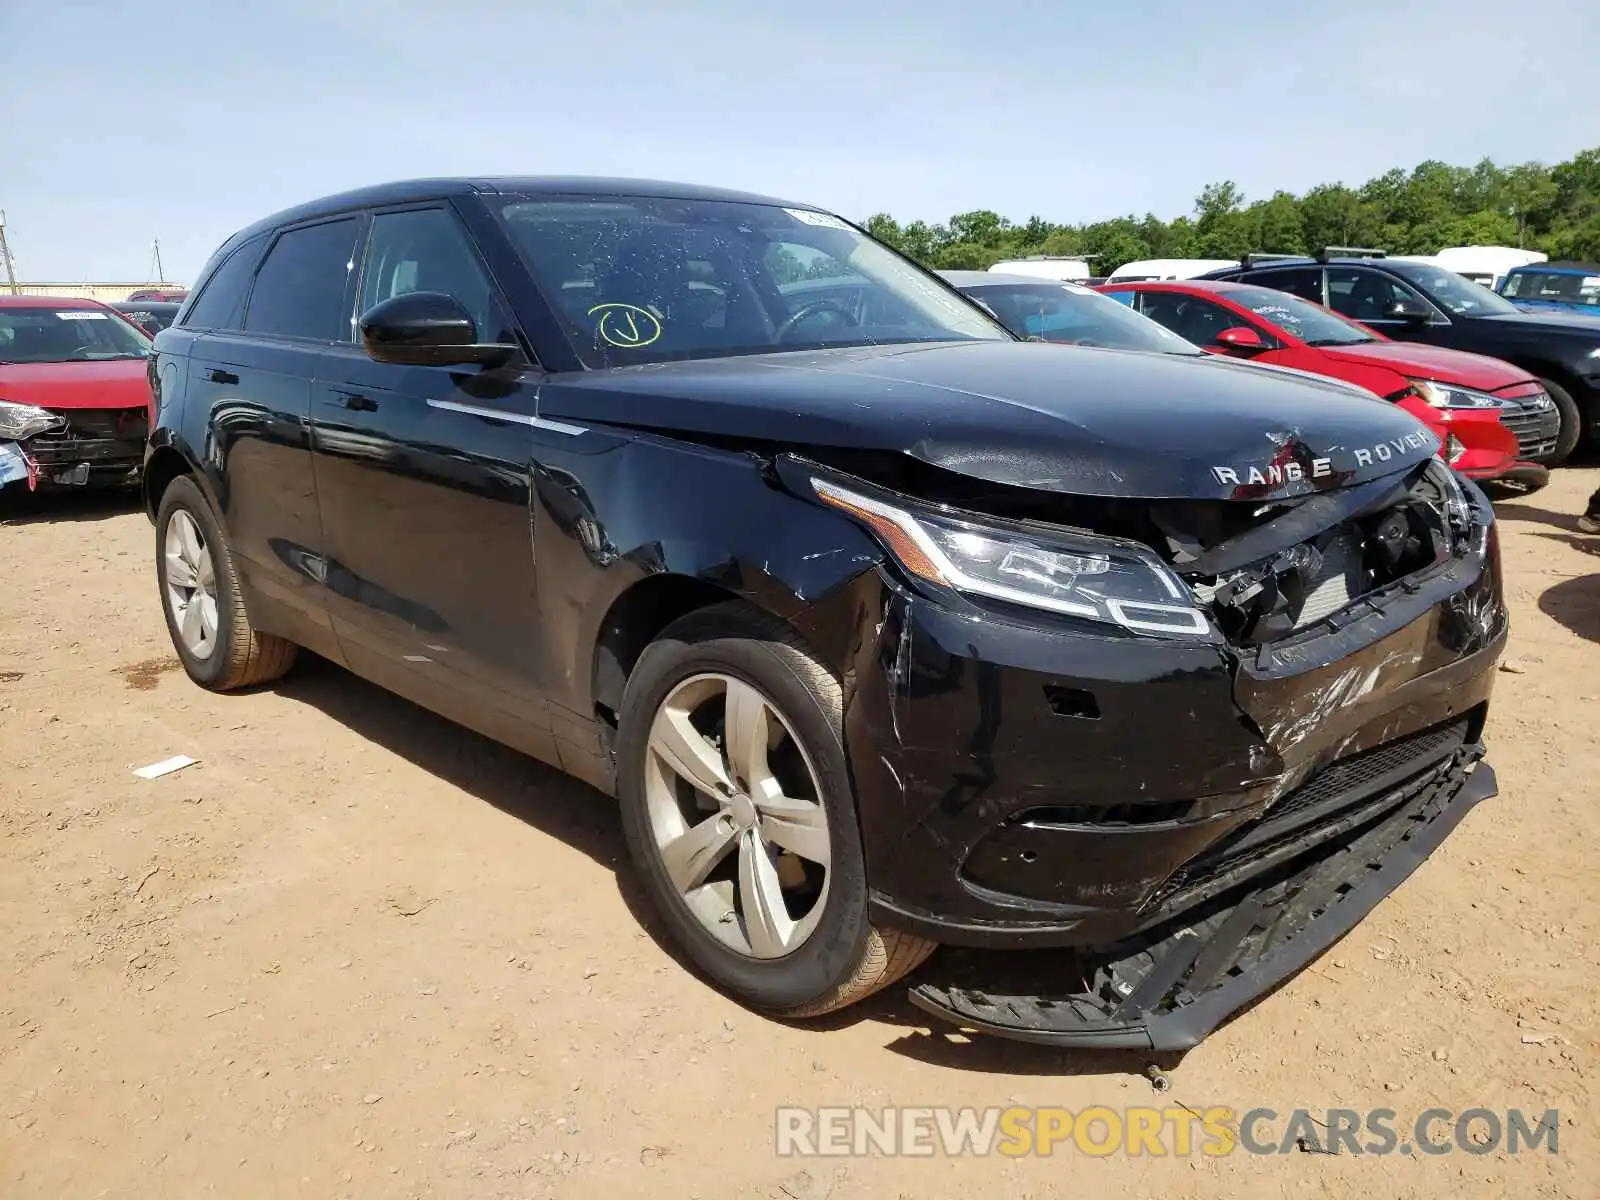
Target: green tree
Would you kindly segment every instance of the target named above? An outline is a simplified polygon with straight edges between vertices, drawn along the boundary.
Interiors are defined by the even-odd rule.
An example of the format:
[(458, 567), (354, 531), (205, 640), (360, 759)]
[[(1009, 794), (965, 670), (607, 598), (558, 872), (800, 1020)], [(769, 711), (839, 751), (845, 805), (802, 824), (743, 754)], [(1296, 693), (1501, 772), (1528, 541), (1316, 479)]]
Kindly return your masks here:
[(1002, 259), (1030, 255), (1093, 255), (1095, 273), (1103, 274), (1128, 261), (1141, 258), (1236, 257), (1252, 251), (1309, 252), (1325, 246), (1373, 246), (1394, 252), (1433, 253), (1449, 245), (1524, 244), (1561, 257), (1600, 258), (1600, 148), (1591, 148), (1552, 168), (1533, 161), (1504, 168), (1485, 158), (1469, 168), (1431, 160), (1410, 169), (1394, 168), (1354, 188), (1341, 183), (1319, 184), (1297, 197), (1283, 190), (1250, 204), (1234, 181), (1211, 183), (1196, 198), (1192, 215), (1165, 221), (1153, 214), (1121, 216), (1076, 225), (1055, 223), (1037, 214), (1019, 225), (991, 209), (955, 214), (944, 225), (918, 220), (902, 225), (889, 213), (876, 213), (864, 223), (870, 233), (926, 265), (949, 268), (982, 268)]

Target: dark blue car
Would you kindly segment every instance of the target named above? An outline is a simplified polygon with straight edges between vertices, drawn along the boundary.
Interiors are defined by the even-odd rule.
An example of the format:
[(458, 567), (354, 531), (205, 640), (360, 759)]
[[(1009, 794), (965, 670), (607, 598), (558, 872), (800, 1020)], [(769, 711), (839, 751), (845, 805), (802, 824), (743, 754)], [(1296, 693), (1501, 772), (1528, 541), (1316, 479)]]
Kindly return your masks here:
[(1547, 262), (1518, 267), (1510, 271), (1500, 285), (1499, 292), (1519, 307), (1529, 311), (1555, 311), (1600, 317), (1600, 264), (1576, 262)]

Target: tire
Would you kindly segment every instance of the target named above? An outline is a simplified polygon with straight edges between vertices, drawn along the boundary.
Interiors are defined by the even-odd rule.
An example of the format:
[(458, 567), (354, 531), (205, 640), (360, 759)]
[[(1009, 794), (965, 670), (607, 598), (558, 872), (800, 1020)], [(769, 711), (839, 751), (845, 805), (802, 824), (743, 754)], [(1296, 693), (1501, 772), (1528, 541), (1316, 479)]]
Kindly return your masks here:
[[(843, 747), (841, 686), (787, 625), (737, 601), (701, 610), (672, 623), (643, 653), (628, 680), (619, 721), (618, 786), (624, 832), (637, 873), (672, 941), (705, 977), (747, 1006), (779, 1017), (812, 1017), (847, 1007), (900, 978), (920, 964), (936, 946), (931, 941), (871, 924), (867, 904), (868, 889), (850, 772)], [(733, 881), (698, 886), (693, 900), (670, 877), (661, 840), (661, 780), (674, 780), (679, 796), (689, 796), (704, 809), (684, 819), (691, 826), (708, 812), (732, 813), (737, 800), (701, 800), (704, 795), (663, 767), (650, 739), (665, 705), (697, 688), (720, 686), (719, 679), (730, 689), (722, 697), (724, 715), (732, 710), (732, 689), (741, 684), (755, 690), (779, 722), (773, 756), (801, 754), (827, 822), (825, 886), (810, 912), (798, 922), (815, 921), (803, 938), (780, 953), (758, 956), (751, 922), (745, 918), (745, 834), (764, 832), (766, 816), (757, 814), (758, 829), (742, 831), (719, 869), (738, 873)], [(705, 745), (737, 784), (734, 752)], [(704, 916), (706, 894), (719, 888), (712, 902), (730, 909), (717, 923)], [(789, 856), (771, 841), (772, 880)], [(748, 949), (733, 948), (729, 941), (749, 941)], [(735, 740), (731, 729), (721, 737), (725, 744)], [(783, 795), (801, 790), (786, 784)], [(798, 863), (810, 873), (816, 865)]]
[[(155, 524), (158, 588), (170, 638), (190, 680), (208, 689), (221, 692), (267, 683), (283, 676), (292, 666), (299, 647), (281, 638), (255, 631), (250, 622), (241, 598), (231, 550), (203, 493), (190, 477), (178, 477), (162, 493)], [(206, 645), (191, 647), (180, 624), (172, 596), (174, 580), (168, 574), (181, 568), (170, 561), (167, 549), (173, 526), (187, 521), (198, 532), (211, 567), (214, 590), (214, 634)]]
[(1553, 467), (1561, 465), (1567, 460), (1583, 438), (1585, 433), (1583, 414), (1573, 397), (1563, 386), (1549, 379), (1540, 379), (1540, 383), (1546, 390), (1560, 413), (1560, 426), (1555, 450), (1546, 465)]

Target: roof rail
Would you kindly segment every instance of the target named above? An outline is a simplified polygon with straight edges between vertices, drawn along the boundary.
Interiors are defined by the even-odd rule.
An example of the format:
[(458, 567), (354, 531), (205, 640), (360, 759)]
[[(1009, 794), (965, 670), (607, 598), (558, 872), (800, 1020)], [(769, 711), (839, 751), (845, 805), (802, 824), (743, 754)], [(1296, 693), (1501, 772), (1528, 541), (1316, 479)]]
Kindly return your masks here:
[(1241, 266), (1248, 270), (1260, 263), (1288, 260), (1302, 260), (1308, 257), (1302, 254), (1268, 253), (1263, 252), (1246, 254), (1241, 260)]
[(1316, 253), (1316, 260), (1320, 263), (1325, 263), (1331, 258), (1386, 258), (1386, 251), (1378, 248), (1335, 246), (1327, 246)]

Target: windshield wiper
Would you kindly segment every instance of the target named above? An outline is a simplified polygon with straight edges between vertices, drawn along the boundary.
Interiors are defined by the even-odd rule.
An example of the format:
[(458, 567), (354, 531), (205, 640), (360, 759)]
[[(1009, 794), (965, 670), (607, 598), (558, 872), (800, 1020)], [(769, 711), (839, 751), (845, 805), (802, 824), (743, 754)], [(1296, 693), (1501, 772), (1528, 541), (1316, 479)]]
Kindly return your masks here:
[(1366, 344), (1373, 342), (1372, 338), (1361, 337), (1348, 339), (1326, 338), (1322, 339), (1308, 340), (1305, 344), (1311, 347), (1319, 347)]

